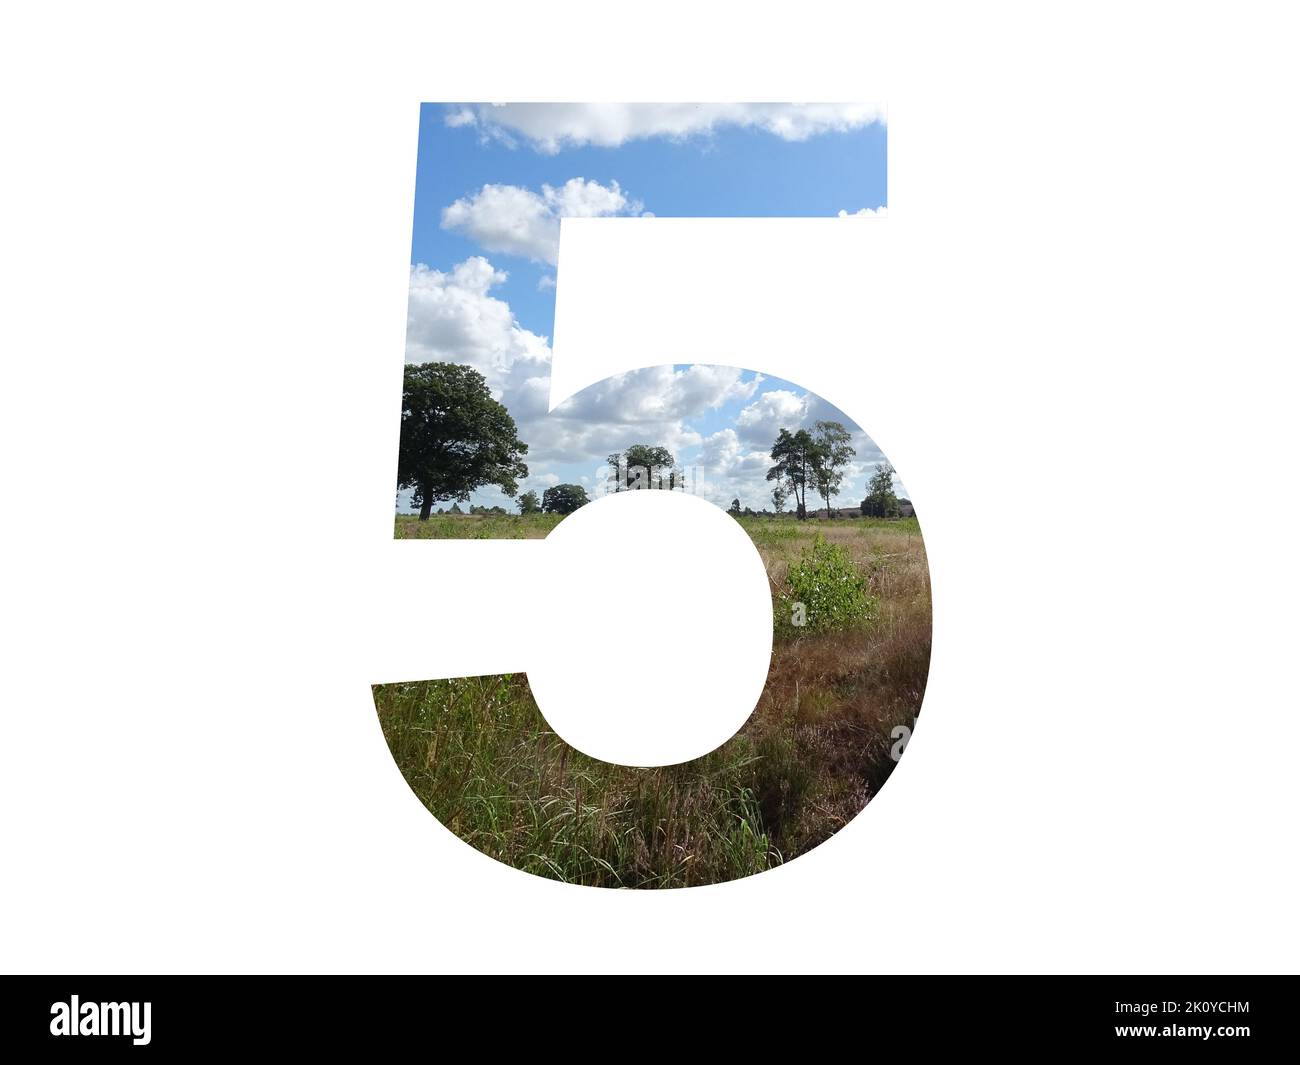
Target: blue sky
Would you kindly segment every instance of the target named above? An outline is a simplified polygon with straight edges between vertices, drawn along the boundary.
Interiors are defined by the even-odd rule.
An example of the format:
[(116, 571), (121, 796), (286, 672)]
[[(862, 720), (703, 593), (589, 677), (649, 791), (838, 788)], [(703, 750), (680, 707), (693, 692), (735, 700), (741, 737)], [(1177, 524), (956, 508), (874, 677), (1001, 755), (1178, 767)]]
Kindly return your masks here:
[[(568, 481), (599, 491), (604, 455), (636, 443), (666, 444), (684, 467), (695, 467), (703, 494), (724, 505), (737, 495), (746, 506), (770, 506), (766, 456), (778, 427), (809, 426), (819, 418), (848, 419), (823, 401), (790, 383), (726, 367), (660, 367), (634, 372), (590, 388), (548, 415), (546, 408), (560, 216), (792, 217), (884, 212), (886, 201), (886, 130), (880, 110), (867, 105), (715, 104), (690, 105), (428, 104), (421, 107), (412, 247), (407, 362), (452, 361), (475, 365), (514, 417), (529, 448), (530, 475), (521, 490)], [(882, 457), (866, 435), (858, 433), (856, 458), (838, 504), (860, 500), (866, 478)], [(497, 489), (477, 492), (474, 504), (513, 506)]]

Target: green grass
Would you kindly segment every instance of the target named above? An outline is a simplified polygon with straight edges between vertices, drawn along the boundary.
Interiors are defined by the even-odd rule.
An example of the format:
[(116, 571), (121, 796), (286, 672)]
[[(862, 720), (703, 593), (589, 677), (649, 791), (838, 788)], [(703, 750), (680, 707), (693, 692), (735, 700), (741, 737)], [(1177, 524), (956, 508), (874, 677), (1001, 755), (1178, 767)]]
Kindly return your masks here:
[[(553, 514), (505, 515), (434, 514), (424, 523), (414, 514), (398, 514), (395, 520), (395, 539), (490, 538), (542, 538), (562, 520), (562, 516)], [(817, 530), (848, 530), (864, 535), (880, 530), (920, 537), (919, 525), (916, 518), (890, 519), (871, 518), (837, 519), (812, 519), (799, 523), (792, 517), (745, 517), (736, 518), (759, 547), (787, 544), (809, 537)]]
[(435, 514), (423, 523), (414, 515), (397, 515), (395, 523), (395, 539), (442, 539), (465, 538), (500, 539), (523, 538), (542, 538), (562, 520), (562, 516), (553, 514), (508, 515), (475, 515)]
[(568, 882), (613, 887), (672, 887), (730, 879), (758, 872), (782, 860), (765, 833), (756, 828), (763, 822), (755, 795), (757, 759), (747, 741), (735, 739), (706, 758), (680, 766), (643, 771), (594, 760), (569, 747), (549, 730), (536, 707), (523, 674), (380, 686), (375, 693), (385, 736), (413, 791), (445, 826), (473, 846), (519, 869)]
[[(930, 650), (930, 599), (924, 547), (914, 520), (741, 519), (767, 566), (775, 603), (789, 597), (788, 571), (816, 557), (815, 537), (836, 546), (837, 562), (857, 572), (872, 606), (869, 618), (854, 613), (828, 632), (779, 628), (769, 675), (755, 712), (734, 738), (702, 759), (661, 769), (635, 769), (592, 760), (568, 746), (547, 727), (521, 674), (375, 686), (379, 721), (394, 757), (416, 796), (444, 825), (472, 846), (516, 868), (566, 882), (607, 887), (683, 887), (731, 880), (771, 868), (816, 847), (861, 811), (894, 769), (892, 728), (913, 724), (924, 693)], [(515, 530), (505, 535), (543, 535), (559, 520), (551, 516), (443, 516), (455, 535), (503, 526)], [(435, 525), (436, 517), (426, 524), (399, 517), (398, 528)]]

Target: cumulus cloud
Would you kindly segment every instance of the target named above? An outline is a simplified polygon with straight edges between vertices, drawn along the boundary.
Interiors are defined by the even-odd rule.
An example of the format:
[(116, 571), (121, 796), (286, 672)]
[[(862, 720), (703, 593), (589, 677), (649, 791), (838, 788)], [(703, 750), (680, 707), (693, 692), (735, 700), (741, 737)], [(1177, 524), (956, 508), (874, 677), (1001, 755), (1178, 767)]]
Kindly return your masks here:
[(883, 205), (875, 209), (869, 208), (862, 208), (855, 212), (849, 212), (844, 209), (840, 209), (837, 216), (841, 218), (856, 217), (875, 217), (882, 218), (886, 216), (887, 212), (887, 207)]
[(472, 197), (458, 199), (442, 211), (441, 228), (460, 232), (487, 250), (548, 262), (555, 262), (559, 225), (544, 199), (531, 191), (517, 186), (488, 184)]
[(546, 185), (542, 186), (542, 195), (548, 206), (557, 217), (598, 217), (625, 213), (630, 214), (639, 214), (643, 206), (639, 201), (629, 200), (615, 180), (607, 188), (596, 181), (585, 181), (580, 176), (571, 179), (558, 189)]
[(607, 186), (575, 176), (558, 188), (543, 184), (540, 193), (521, 186), (486, 184), (473, 196), (458, 199), (442, 211), (441, 228), (462, 233), (488, 251), (504, 253), (554, 265), (557, 260), (561, 217), (595, 217), (640, 213), (643, 205), (627, 196), (615, 180)]
[(547, 339), (520, 327), (508, 303), (490, 294), (490, 289), (506, 280), (507, 275), (481, 256), (472, 256), (445, 273), (419, 263), (411, 268), (406, 356), (407, 362), (446, 361), (470, 364), (484, 374), (495, 393), (501, 394), (507, 386), (524, 387), (529, 379), (539, 376), (549, 383), (550, 348)]
[(701, 443), (702, 437), (688, 422), (733, 400), (745, 400), (752, 396), (763, 380), (758, 375), (744, 381), (744, 371), (732, 367), (693, 365), (679, 370), (667, 365), (621, 373), (591, 386), (562, 403), (533, 425), (538, 453), (561, 462), (600, 458), (636, 443), (663, 444), (680, 459), (684, 451)]
[[(818, 419), (841, 420), (851, 427), (858, 453), (849, 468), (841, 500), (847, 505), (861, 498), (868, 475), (883, 458), (876, 446), (833, 406), (811, 393), (732, 367), (698, 364), (680, 368), (664, 365), (619, 374), (585, 389), (549, 412), (551, 350), (547, 339), (521, 327), (508, 303), (492, 293), (507, 277), (482, 256), (471, 256), (445, 273), (421, 264), (411, 269), (408, 315), (407, 360), (412, 362), (448, 361), (471, 365), (484, 374), (493, 393), (507, 407), (529, 449), (527, 459), (531, 475), (524, 485), (540, 490), (560, 480), (574, 480), (574, 467), (591, 471), (578, 479), (595, 492), (603, 485), (605, 456), (636, 443), (663, 444), (699, 483), (691, 489), (726, 507), (733, 497), (758, 510), (768, 505), (770, 486), (765, 480), (771, 445), (780, 429), (811, 428)], [(739, 408), (731, 425), (704, 436), (696, 427), (710, 411)], [(507, 503), (486, 488), (474, 501), (486, 506)], [(764, 383), (779, 385), (761, 393)]]
[(742, 453), (741, 443), (734, 429), (726, 428), (703, 440), (698, 457), (700, 465), (723, 472), (731, 468)]
[[(850, 429), (857, 456), (845, 467), (845, 480), (836, 505), (853, 506), (861, 499), (871, 472), (883, 458), (877, 446), (844, 413), (818, 396), (787, 385), (759, 394), (764, 378), (734, 368), (696, 364), (683, 369), (661, 366), (618, 375), (589, 387), (545, 415), (529, 420), (530, 461), (590, 464), (591, 473), (580, 480), (598, 493), (604, 488), (604, 456), (638, 442), (666, 445), (684, 469), (689, 490), (725, 507), (735, 498), (754, 510), (770, 507), (771, 484), (766, 479), (772, 445), (780, 429), (813, 428), (818, 420), (840, 421)], [(692, 427), (707, 411), (735, 403), (743, 404), (730, 425), (704, 436)]]
[(769, 103), (731, 104), (575, 104), (531, 103), (523, 104), (466, 105), (450, 109), (444, 118), (449, 126), (477, 125), (482, 136), (512, 144), (521, 137), (540, 151), (551, 155), (566, 147), (593, 145), (613, 148), (628, 141), (659, 136), (680, 139), (707, 134), (722, 127), (758, 128), (788, 141), (800, 141), (823, 133), (848, 131), (885, 120), (883, 107), (871, 104), (822, 103), (816, 104)]
[(765, 506), (770, 488), (766, 481), (766, 473), (772, 462), (767, 450), (748, 448), (733, 428), (724, 428), (703, 440), (691, 471), (695, 480), (691, 490), (724, 507), (734, 498), (739, 498), (744, 506), (761, 509)]
[(754, 402), (743, 408), (737, 416), (736, 429), (746, 443), (757, 446), (771, 446), (781, 428), (796, 429), (805, 426), (809, 413), (809, 394), (800, 395), (790, 390), (774, 389), (763, 394)]
[(540, 497), (546, 489), (560, 483), (560, 478), (555, 472), (539, 472), (533, 473), (518, 482), (519, 486), (519, 494), (531, 490), (536, 492)]
[(753, 397), (764, 379), (732, 367), (693, 365), (679, 370), (669, 365), (630, 371), (589, 387), (549, 412), (551, 350), (547, 339), (522, 328), (507, 302), (491, 294), (507, 277), (484, 257), (472, 256), (445, 273), (421, 264), (411, 268), (406, 358), (408, 362), (447, 361), (471, 365), (483, 373), (495, 397), (505, 404), (530, 448), (527, 460), (534, 477), (530, 484), (545, 486), (554, 475), (553, 466), (599, 462), (608, 454), (639, 442), (661, 444), (680, 456), (703, 440), (690, 422), (730, 402), (745, 402)]
[(754, 394), (762, 380), (759, 376), (744, 382), (742, 370), (732, 367), (697, 364), (679, 370), (669, 365), (636, 370), (614, 376), (585, 389), (560, 406), (567, 417), (592, 415), (598, 412), (627, 422), (668, 420), (696, 416), (730, 401), (747, 399)]

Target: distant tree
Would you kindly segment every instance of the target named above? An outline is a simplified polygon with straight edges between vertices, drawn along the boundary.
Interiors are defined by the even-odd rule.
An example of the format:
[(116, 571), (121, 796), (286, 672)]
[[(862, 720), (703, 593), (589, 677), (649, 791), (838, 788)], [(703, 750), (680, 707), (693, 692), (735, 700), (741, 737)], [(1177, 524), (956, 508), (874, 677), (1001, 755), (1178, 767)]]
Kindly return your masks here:
[(785, 505), (787, 500), (788, 492), (787, 485), (783, 482), (778, 482), (772, 490), (771, 495), (775, 511), (778, 514), (784, 512)]
[(561, 484), (547, 488), (543, 493), (541, 505), (543, 512), (564, 515), (572, 513), (589, 501), (585, 489), (579, 485), (569, 484)]
[(867, 495), (861, 505), (861, 512), (864, 516), (879, 517), (898, 517), (902, 514), (898, 498), (893, 489), (893, 480), (896, 472), (892, 466), (886, 463), (877, 468), (867, 485)]
[(815, 426), (814, 439), (816, 446), (812, 470), (812, 479), (817, 492), (825, 500), (828, 516), (833, 516), (831, 505), (832, 497), (838, 494), (846, 465), (857, 453), (851, 445), (851, 434), (842, 423), (835, 421), (818, 421)]
[(738, 498), (734, 498), (728, 512), (734, 516), (739, 516), (741, 513), (741, 505)]
[(532, 490), (528, 490), (519, 496), (518, 500), (521, 514), (531, 514), (540, 512), (541, 508), (541, 503), (539, 497), (536, 492)]
[(412, 504), (419, 507), (419, 520), (427, 520), (434, 503), (449, 499), (467, 501), (473, 491), (485, 485), (495, 485), (512, 497), (517, 489), (517, 478), (527, 476), (527, 467), (521, 459), (528, 447), (518, 439), (515, 422), (502, 404), (493, 399), (482, 374), (468, 366), (439, 362), (405, 366), (402, 418), (397, 481), (399, 489), (413, 489)]
[(682, 487), (682, 474), (676, 467), (674, 456), (666, 447), (641, 444), (634, 444), (622, 452), (611, 453), (606, 459), (611, 471), (609, 480), (615, 492), (640, 489), (660, 489), (671, 490)]
[(801, 520), (806, 519), (806, 493), (808, 485), (812, 483), (818, 455), (817, 443), (807, 430), (801, 429), (793, 433), (782, 427), (771, 451), (771, 457), (775, 464), (768, 471), (765, 479), (785, 485), (796, 503), (796, 515)]
[[(453, 503), (445, 512), (449, 514), (463, 514), (463, 512), (457, 503)], [(422, 518), (421, 520), (426, 520)]]

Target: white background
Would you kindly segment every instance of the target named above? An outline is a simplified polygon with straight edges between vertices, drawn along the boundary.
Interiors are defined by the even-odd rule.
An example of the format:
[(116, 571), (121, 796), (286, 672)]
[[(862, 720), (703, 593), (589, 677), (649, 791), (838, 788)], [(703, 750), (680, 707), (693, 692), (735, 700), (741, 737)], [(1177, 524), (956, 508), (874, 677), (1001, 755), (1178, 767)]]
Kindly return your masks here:
[(526, 628), (525, 665), (529, 687), (550, 728), (575, 748), (594, 758), (631, 766), (673, 765), (706, 755), (731, 738), (755, 710), (770, 669), (773, 633), (771, 585), (762, 559), (745, 530), (722, 509), (698, 495), (683, 492), (635, 491), (607, 493), (579, 509), (545, 537), (541, 578), (530, 597), (531, 612), (511, 610), (511, 621)]
[[(1297, 956), (1294, 454), (1296, 244), (1295, 34), (1277, 7), (1088, 5), (1062, 15), (1035, 5), (929, 6), (914, 13), (811, 4), (494, 6), (477, 17), (431, 3), (358, 13), (319, 5), (30, 9), (10, 16), (3, 40), (3, 527), (2, 965), (16, 971), (476, 970), (1293, 971)], [(528, 635), (500, 621), (536, 544), (426, 544), (418, 563), (389, 542), (419, 100), (505, 99), (888, 100), (890, 273), (860, 291), (861, 349), (798, 351), (796, 379), (860, 419), (902, 471), (923, 519), (935, 592), (935, 657), (921, 724), (890, 786), (833, 841), (785, 868), (739, 883), (682, 892), (590, 892), (528, 877), (474, 852), (437, 825), (406, 789), (377, 729), (368, 686), (419, 659), (428, 676), (518, 668)], [(842, 264), (784, 262), (800, 274)]]

